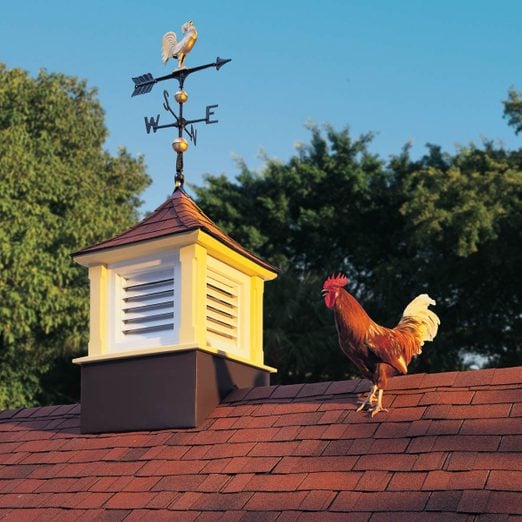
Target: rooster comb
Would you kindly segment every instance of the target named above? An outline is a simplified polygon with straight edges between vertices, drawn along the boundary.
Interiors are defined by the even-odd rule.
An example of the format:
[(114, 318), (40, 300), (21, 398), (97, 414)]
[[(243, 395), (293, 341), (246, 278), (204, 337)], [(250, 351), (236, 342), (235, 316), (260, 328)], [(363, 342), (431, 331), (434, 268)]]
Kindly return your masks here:
[(328, 290), (332, 288), (339, 288), (343, 287), (347, 285), (349, 280), (344, 274), (340, 273), (336, 276), (333, 274), (325, 280), (323, 285), (323, 289)]

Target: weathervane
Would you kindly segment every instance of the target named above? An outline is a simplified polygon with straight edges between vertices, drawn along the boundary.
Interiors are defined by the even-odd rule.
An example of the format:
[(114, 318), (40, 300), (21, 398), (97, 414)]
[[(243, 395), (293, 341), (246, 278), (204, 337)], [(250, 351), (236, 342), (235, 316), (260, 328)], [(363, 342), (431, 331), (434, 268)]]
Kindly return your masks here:
[(214, 67), (218, 70), (225, 64), (231, 61), (231, 59), (216, 58), (215, 62), (187, 69), (184, 65), (186, 56), (192, 49), (198, 38), (198, 33), (191, 20), (181, 26), (184, 37), (178, 42), (175, 32), (168, 32), (163, 36), (162, 45), (162, 60), (165, 64), (170, 58), (178, 60), (178, 68), (168, 75), (155, 78), (149, 73), (133, 78), (134, 86), (133, 96), (149, 93), (152, 89), (154, 84), (165, 80), (174, 79), (178, 81), (179, 87), (173, 96), (178, 105), (178, 115), (174, 112), (169, 102), (169, 94), (167, 90), (163, 90), (163, 108), (173, 116), (175, 121), (169, 124), (159, 125), (160, 116), (145, 118), (146, 131), (148, 135), (151, 130), (155, 133), (158, 129), (172, 127), (178, 128), (178, 137), (173, 140), (172, 147), (177, 154), (176, 167), (175, 188), (182, 187), (184, 182), (183, 167), (183, 154), (188, 148), (188, 142), (183, 136), (184, 131), (195, 146), (197, 141), (197, 130), (193, 128), (194, 123), (204, 122), (209, 125), (219, 121), (211, 119), (218, 105), (207, 105), (205, 118), (186, 120), (183, 115), (183, 104), (189, 99), (184, 87), (184, 83), (187, 77), (191, 74), (207, 68)]

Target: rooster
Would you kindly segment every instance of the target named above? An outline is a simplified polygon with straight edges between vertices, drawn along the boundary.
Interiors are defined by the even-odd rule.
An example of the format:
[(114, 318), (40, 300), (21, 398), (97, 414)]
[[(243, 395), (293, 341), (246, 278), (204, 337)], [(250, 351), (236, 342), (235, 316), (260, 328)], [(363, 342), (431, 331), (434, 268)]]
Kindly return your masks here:
[(182, 25), (181, 29), (185, 36), (178, 42), (176, 34), (173, 32), (168, 32), (163, 36), (162, 43), (162, 60), (164, 64), (171, 58), (178, 60), (178, 69), (183, 68), (186, 55), (190, 52), (197, 40), (198, 36), (196, 28), (191, 20), (190, 20)]
[(420, 354), (424, 341), (432, 341), (436, 335), (440, 321), (438, 316), (427, 307), (437, 303), (426, 294), (421, 294), (408, 304), (397, 326), (391, 329), (380, 326), (371, 319), (356, 299), (342, 287), (348, 285), (348, 279), (340, 274), (328, 278), (324, 283), (322, 291), (327, 308), (333, 309), (340, 347), (345, 354), (352, 362), (373, 385), (368, 397), (363, 401), (357, 411), (368, 409), (373, 417), (381, 411), (387, 411), (382, 404), (383, 393), (387, 386), (388, 378), (394, 375), (407, 373), (407, 368), (413, 357)]

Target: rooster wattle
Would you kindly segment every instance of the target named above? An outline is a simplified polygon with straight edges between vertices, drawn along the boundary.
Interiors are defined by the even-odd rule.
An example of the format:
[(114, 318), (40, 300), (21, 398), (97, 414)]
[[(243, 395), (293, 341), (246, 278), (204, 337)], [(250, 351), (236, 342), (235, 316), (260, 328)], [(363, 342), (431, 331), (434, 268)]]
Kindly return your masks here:
[(407, 373), (407, 368), (413, 357), (421, 353), (421, 348), (425, 341), (432, 341), (437, 333), (440, 321), (437, 315), (427, 307), (436, 304), (427, 294), (421, 294), (408, 304), (397, 326), (392, 329), (380, 326), (371, 319), (356, 299), (342, 287), (348, 285), (348, 279), (343, 275), (329, 277), (324, 283), (322, 290), (326, 306), (334, 311), (335, 322), (341, 349), (352, 362), (373, 385), (372, 389), (367, 398), (356, 411), (367, 409), (371, 411), (372, 417), (380, 411), (387, 411), (382, 404), (383, 392), (387, 385), (388, 378), (394, 375)]

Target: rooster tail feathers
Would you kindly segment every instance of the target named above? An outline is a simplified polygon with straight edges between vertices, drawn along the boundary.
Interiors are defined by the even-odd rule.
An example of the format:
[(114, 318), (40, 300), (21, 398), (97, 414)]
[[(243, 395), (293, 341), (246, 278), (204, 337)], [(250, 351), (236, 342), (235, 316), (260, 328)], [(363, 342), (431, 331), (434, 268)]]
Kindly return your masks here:
[(433, 341), (437, 333), (440, 320), (438, 316), (432, 311), (427, 308), (431, 305), (436, 305), (436, 301), (431, 298), (428, 294), (421, 294), (411, 301), (404, 310), (399, 326), (404, 325), (410, 325), (415, 324), (415, 329), (419, 338), (421, 347), (425, 341)]
[(162, 49), (161, 47), (162, 55), (162, 62), (165, 63), (172, 57), (176, 54), (175, 50), (177, 43), (177, 35), (173, 32), (168, 32), (163, 36), (162, 43)]

